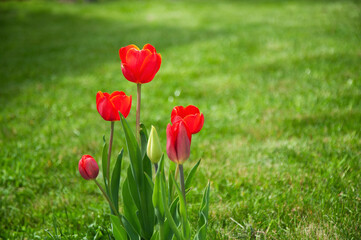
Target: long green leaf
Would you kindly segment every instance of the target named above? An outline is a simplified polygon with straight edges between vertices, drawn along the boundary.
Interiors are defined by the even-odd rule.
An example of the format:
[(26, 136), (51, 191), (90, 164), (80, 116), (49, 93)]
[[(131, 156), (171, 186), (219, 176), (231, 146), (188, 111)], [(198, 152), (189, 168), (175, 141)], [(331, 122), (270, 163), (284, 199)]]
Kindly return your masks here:
[[(108, 180), (107, 179), (107, 172), (106, 174), (107, 168), (107, 164), (108, 150), (108, 146), (106, 142), (105, 136), (103, 136), (103, 141), (102, 158), (102, 163), (103, 177), (106, 193), (112, 201), (113, 201), (111, 197)], [(114, 215), (116, 213), (114, 213), (112, 208), (109, 203), (110, 212)]]
[(112, 225), (113, 235), (115, 239), (116, 240), (127, 240), (127, 234), (125, 230), (122, 226), (120, 220), (117, 216), (111, 215), (110, 214), (110, 218)]
[(133, 174), (134, 177), (138, 187), (142, 186), (143, 180), (143, 166), (142, 162), (141, 153), (138, 144), (134, 135), (127, 122), (124, 118), (125, 117), (121, 117), (121, 120), (124, 132), (126, 138), (126, 142), (129, 156), (132, 170)]
[(169, 165), (168, 182), (168, 188), (169, 202), (172, 202), (174, 197), (173, 194), (173, 180), (171, 176), (171, 174), (175, 174), (176, 169), (176, 165), (173, 161), (169, 161)]
[[(145, 184), (146, 181), (143, 170), (143, 160), (141, 156), (141, 152), (138, 144), (135, 137), (126, 120), (121, 115), (121, 120), (125, 136), (131, 165), (130, 163), (132, 174), (135, 181), (136, 192), (133, 188), (133, 184), (131, 184), (130, 188), (132, 196), (135, 201), (139, 201), (137, 205), (138, 210), (137, 214), (141, 227), (141, 233), (142, 237), (146, 239), (150, 239), (153, 233), (154, 227), (154, 208), (149, 207), (152, 203), (150, 202), (151, 196), (149, 193), (150, 188), (149, 184)], [(132, 180), (131, 178), (128, 180)]]
[(209, 204), (210, 188), (210, 184), (209, 182), (204, 192), (200, 210), (199, 215), (198, 230), (194, 238), (194, 240), (204, 240), (206, 239), (206, 235), (208, 222)]
[(122, 217), (122, 222), (124, 226), (124, 228), (128, 234), (128, 235), (130, 239), (131, 240), (138, 240), (142, 237), (139, 235), (138, 234), (133, 227), (123, 215)]
[(194, 166), (191, 170), (186, 179), (185, 184), (185, 189), (189, 189), (191, 186), (192, 181), (194, 177), (198, 167), (200, 165), (201, 159), (194, 165)]
[(146, 154), (148, 139), (148, 133), (146, 128), (144, 124), (142, 122), (140, 125), (140, 132), (141, 148), (141, 155), (143, 160), (144, 158), (144, 157)]
[(165, 177), (164, 170), (164, 159), (161, 159), (160, 166), (162, 167), (157, 170), (161, 169), (160, 174), (160, 176), (159, 181), (160, 179), (161, 203), (159, 204), (163, 205), (164, 209), (164, 212), (168, 222), (169, 226), (177, 238), (181, 240), (185, 239), (177, 227), (171, 214), (168, 205), (168, 201), (167, 196), (168, 192), (166, 189)]
[(130, 182), (129, 180), (133, 178), (130, 167), (129, 167), (127, 172), (127, 176), (124, 181), (122, 188), (123, 209), (124, 215), (129, 222), (138, 233), (139, 235), (140, 233), (140, 223), (138, 217), (136, 213), (138, 210), (136, 203), (133, 198), (131, 194), (130, 186), (133, 186), (135, 183), (134, 179)]
[(153, 188), (148, 183), (148, 182), (147, 178), (145, 174), (147, 174), (152, 180), (152, 167), (151, 162), (146, 154), (145, 153), (143, 160), (143, 168), (144, 172), (143, 175), (144, 181), (144, 185), (142, 190), (143, 192), (142, 196), (143, 202), (144, 200), (146, 204), (145, 207), (146, 207), (145, 211), (147, 211), (147, 226), (149, 227), (149, 231), (153, 231), (155, 222), (154, 207), (152, 200), (153, 190)]
[[(176, 225), (178, 226), (179, 224), (179, 220), (177, 216), (177, 212), (179, 199), (177, 196), (173, 201), (170, 207), (170, 212)], [(168, 220), (166, 220), (163, 225), (163, 235), (162, 235), (164, 240), (172, 240), (172, 239), (174, 235), (169, 225), (169, 224)]]
[(179, 209), (180, 211), (181, 221), (182, 225), (181, 225), (183, 230), (183, 234), (186, 239), (189, 239), (190, 237), (191, 229), (190, 231), (190, 226), (188, 220), (186, 205), (186, 202), (182, 192), (178, 184), (175, 180), (173, 174), (171, 176), (174, 182), (175, 188), (178, 195), (180, 205)]
[(108, 186), (107, 178), (106, 174), (107, 176), (106, 170), (107, 172), (107, 155), (108, 157), (107, 149), (107, 145), (106, 141), (105, 136), (103, 136), (103, 140), (102, 157), (102, 167), (104, 182), (106, 189), (108, 189), (107, 185)]
[(154, 187), (154, 184), (151, 177), (146, 173), (144, 173), (149, 185), (150, 185), (150, 186), (153, 191)]
[(119, 189), (121, 174), (121, 166), (123, 154), (123, 148), (120, 153), (118, 155), (117, 160), (112, 173), (111, 184), (111, 191), (112, 199), (113, 203), (116, 208), (117, 212), (118, 211), (119, 203), (118, 204), (119, 193)]
[(162, 199), (161, 192), (161, 175), (163, 171), (164, 167), (164, 160), (163, 162), (164, 156), (162, 156), (160, 162), (158, 170), (157, 174), (156, 172), (154, 187), (153, 190), (152, 201), (156, 211), (155, 212), (159, 222), (163, 223), (165, 220), (164, 206), (160, 203), (162, 203), (161, 197)]

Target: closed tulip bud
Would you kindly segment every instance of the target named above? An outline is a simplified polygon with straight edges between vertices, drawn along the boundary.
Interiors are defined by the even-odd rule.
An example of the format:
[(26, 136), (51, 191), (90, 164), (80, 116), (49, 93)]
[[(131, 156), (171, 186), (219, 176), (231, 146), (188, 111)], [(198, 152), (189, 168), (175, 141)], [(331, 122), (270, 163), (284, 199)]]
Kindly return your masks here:
[(155, 127), (153, 126), (152, 126), (150, 134), (148, 141), (147, 148), (147, 154), (152, 163), (158, 163), (162, 155), (162, 152), (160, 143), (158, 135)]
[(79, 162), (78, 169), (79, 167), (79, 171), (82, 177), (86, 180), (96, 179), (98, 175), (99, 172), (99, 168), (97, 163), (93, 157), (89, 155), (83, 155)]

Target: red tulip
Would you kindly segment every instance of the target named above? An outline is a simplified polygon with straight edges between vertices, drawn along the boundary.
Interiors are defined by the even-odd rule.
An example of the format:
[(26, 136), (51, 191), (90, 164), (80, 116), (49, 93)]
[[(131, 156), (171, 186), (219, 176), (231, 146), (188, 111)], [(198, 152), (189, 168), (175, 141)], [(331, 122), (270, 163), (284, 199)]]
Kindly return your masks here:
[(85, 180), (88, 180), (97, 178), (99, 172), (99, 168), (97, 163), (92, 156), (88, 155), (83, 155), (79, 162), (78, 168), (81, 175)]
[(181, 119), (185, 120), (184, 121), (187, 125), (192, 135), (193, 134), (197, 133), (202, 129), (204, 122), (204, 117), (202, 113), (200, 113), (199, 109), (192, 105), (186, 106), (188, 107), (178, 106), (174, 107), (171, 114), (171, 121), (173, 124)]
[(119, 121), (120, 119), (119, 112), (126, 118), (128, 115), (130, 111), (132, 100), (132, 96), (127, 96), (124, 92), (120, 91), (116, 91), (109, 95), (108, 93), (99, 91), (96, 96), (96, 100), (97, 110), (104, 120), (109, 121)]
[(143, 84), (152, 81), (155, 75), (158, 71), (160, 67), (161, 63), (161, 56), (152, 45), (146, 44), (141, 51), (136, 45), (130, 45), (119, 49), (119, 54), (121, 61), (121, 66), (124, 77), (129, 81), (139, 84)]
[(181, 164), (182, 164), (189, 158), (190, 154), (191, 137), (191, 133), (189, 131), (187, 126), (184, 121), (178, 121), (172, 125), (168, 124), (167, 129), (167, 152), (169, 159), (176, 163)]

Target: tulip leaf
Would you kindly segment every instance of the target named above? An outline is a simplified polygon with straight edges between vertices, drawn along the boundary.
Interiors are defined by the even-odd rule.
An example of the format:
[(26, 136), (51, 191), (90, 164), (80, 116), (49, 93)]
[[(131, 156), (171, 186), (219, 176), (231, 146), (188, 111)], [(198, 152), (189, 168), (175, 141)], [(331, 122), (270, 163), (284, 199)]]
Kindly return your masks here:
[(169, 198), (171, 202), (173, 198), (173, 179), (171, 177), (171, 173), (174, 173), (175, 174), (176, 169), (176, 165), (173, 161), (169, 161), (169, 167), (168, 182)]
[(111, 188), (112, 200), (117, 211), (118, 211), (119, 206), (118, 202), (119, 194), (119, 189), (121, 174), (121, 166), (123, 154), (123, 148), (120, 153), (118, 155), (116, 163), (113, 170), (111, 181)]
[[(170, 212), (176, 225), (178, 226), (179, 222), (177, 215), (177, 212), (179, 199), (177, 196), (173, 201), (170, 207)], [(174, 234), (173, 233), (170, 228), (168, 220), (166, 220), (163, 225), (163, 235), (162, 235), (164, 240), (172, 240)]]
[[(109, 198), (113, 201), (111, 198), (110, 194), (109, 185), (107, 178), (107, 172), (106, 174), (107, 168), (107, 163), (108, 151), (107, 146), (108, 146), (106, 142), (105, 136), (103, 136), (103, 141), (102, 158), (102, 165), (103, 177), (106, 193)], [(112, 208), (109, 203), (109, 209), (110, 207), (111, 214), (115, 214)]]
[(106, 141), (105, 136), (103, 136), (103, 140), (102, 157), (102, 167), (104, 182), (106, 189), (108, 189), (107, 177), (106, 174), (107, 176), (106, 170), (107, 172), (107, 155), (108, 157), (107, 149), (107, 145)]
[(191, 186), (192, 181), (194, 177), (198, 167), (200, 165), (201, 159), (193, 166), (193, 167), (187, 177), (185, 183), (185, 189), (189, 189)]
[(161, 175), (163, 171), (164, 167), (163, 161), (164, 157), (164, 155), (163, 155), (160, 161), (159, 167), (155, 177), (155, 181), (153, 190), (152, 201), (155, 208), (155, 212), (159, 222), (163, 223), (165, 219), (164, 207), (165, 206), (161, 204), (161, 197), (162, 199), (161, 192), (161, 185), (160, 187), (161, 181)]
[(146, 221), (146, 225), (148, 228), (148, 232), (149, 232), (153, 233), (154, 225), (155, 224), (154, 207), (152, 202), (153, 188), (148, 183), (148, 182), (147, 178), (145, 174), (147, 174), (152, 180), (152, 169), (151, 162), (146, 154), (145, 153), (143, 160), (143, 166), (144, 174), (143, 172), (144, 183), (143, 187), (141, 190), (143, 194), (142, 195), (142, 201), (145, 202), (145, 209), (143, 209), (147, 212), (146, 217), (147, 217)]
[(198, 229), (196, 234), (194, 238), (194, 240), (205, 240), (206, 238), (207, 226), (208, 222), (209, 204), (210, 187), (210, 183), (209, 182), (204, 192), (202, 201), (199, 214)]
[(145, 155), (146, 155), (148, 139), (148, 135), (147, 130), (144, 124), (142, 122), (140, 125), (140, 131), (141, 153), (142, 158), (143, 160)]
[(143, 184), (143, 166), (142, 162), (141, 153), (137, 142), (135, 137), (126, 120), (121, 115), (121, 120), (126, 140), (126, 143), (130, 160), (133, 175), (138, 187), (142, 186)]
[(153, 234), (152, 238), (149, 240), (158, 240), (163, 238), (160, 238), (159, 233), (159, 232), (157, 229)]
[(170, 211), (174, 220), (177, 226), (179, 223), (179, 221), (177, 217), (177, 212), (179, 200), (179, 197), (176, 197), (172, 203), (170, 207)]
[[(127, 147), (130, 160), (130, 164), (132, 175), (128, 172), (129, 181), (134, 181), (134, 183), (129, 182), (128, 184), (129, 186), (131, 195), (134, 200), (138, 209), (138, 214), (137, 216), (139, 220), (141, 228), (141, 234), (143, 238), (148, 239), (152, 236), (154, 228), (154, 208), (150, 207), (152, 203), (150, 202), (151, 196), (150, 188), (148, 184), (145, 184), (147, 180), (145, 178), (143, 170), (143, 159), (141, 155), (141, 151), (139, 147), (138, 143), (135, 137), (126, 120), (121, 115), (121, 120), (126, 140)], [(133, 176), (131, 177), (129, 175)]]
[(175, 235), (175, 237), (181, 240), (185, 239), (179, 230), (176, 224), (175, 223), (171, 213), (169, 209), (167, 196), (168, 198), (168, 193), (166, 189), (165, 175), (164, 172), (164, 160), (163, 156), (162, 159), (161, 159), (156, 177), (156, 181), (155, 188), (157, 187), (158, 188), (153, 190), (159, 192), (155, 193), (159, 196), (157, 205), (155, 203), (156, 209), (160, 209), (164, 211), (164, 214), (167, 219), (169, 226)]
[(144, 173), (149, 185), (153, 191), (154, 187), (154, 184), (150, 176), (145, 172), (146, 173)]
[(137, 204), (139, 204), (140, 206), (139, 199), (140, 198), (135, 198), (137, 201), (134, 200), (131, 193), (130, 187), (131, 185), (134, 189), (135, 188), (134, 184), (134, 179), (131, 181), (129, 180), (133, 178), (130, 167), (129, 167), (127, 172), (127, 176), (124, 181), (122, 189), (123, 207), (124, 216), (125, 216), (128, 221), (139, 234), (140, 232), (140, 223), (136, 213), (138, 211)]
[(137, 233), (133, 227), (123, 215), (122, 217), (122, 222), (126, 231), (128, 234), (130, 240), (137, 240), (141, 239), (141, 238), (138, 233)]
[(113, 235), (115, 239), (116, 240), (127, 240), (127, 232), (125, 230), (122, 226), (120, 220), (117, 216), (111, 215), (110, 214), (110, 218), (112, 225), (112, 229)]
[(179, 207), (181, 219), (181, 225), (183, 230), (183, 234), (186, 239), (189, 239), (190, 237), (190, 226), (188, 221), (186, 205), (186, 201), (180, 188), (178, 184), (175, 180), (173, 174), (171, 176), (174, 182), (175, 188), (178, 195), (179, 201)]

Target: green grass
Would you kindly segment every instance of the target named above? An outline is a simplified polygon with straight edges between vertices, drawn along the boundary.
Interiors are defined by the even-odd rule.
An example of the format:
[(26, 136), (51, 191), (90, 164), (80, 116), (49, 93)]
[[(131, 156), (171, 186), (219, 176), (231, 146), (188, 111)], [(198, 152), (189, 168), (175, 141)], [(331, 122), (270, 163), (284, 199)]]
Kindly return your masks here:
[[(354, 1), (156, 1), (102, 2), (93, 4), (45, 2), (0, 2), (0, 167), (0, 239), (49, 239), (48, 231), (54, 235), (53, 222), (54, 218), (65, 239), (79, 239), (106, 238), (110, 226), (107, 205), (93, 183), (82, 180), (76, 168), (82, 154), (92, 154), (100, 162), (102, 136), (109, 134), (109, 124), (102, 120), (95, 108), (95, 95), (98, 90), (110, 92), (120, 89), (136, 97), (136, 86), (122, 77), (118, 49), (131, 43), (142, 45), (149, 42), (162, 54), (163, 62), (159, 73), (152, 82), (143, 86), (142, 120), (147, 124), (156, 126), (165, 150), (165, 131), (173, 106), (193, 104), (198, 106), (205, 115), (204, 129), (193, 137), (191, 159), (185, 165), (186, 172), (199, 158), (203, 159), (195, 182), (195, 186), (188, 199), (192, 223), (196, 223), (202, 192), (209, 178), (211, 182), (211, 207), (208, 239), (361, 239), (361, 49), (360, 4)], [(125, 145), (120, 124), (116, 124), (115, 154)], [(135, 101), (128, 119), (134, 127)]]

